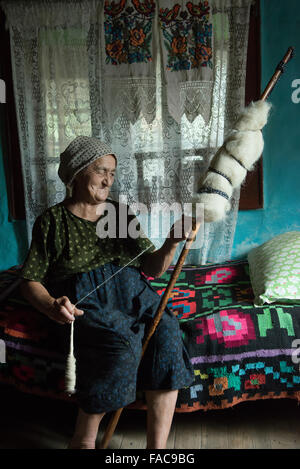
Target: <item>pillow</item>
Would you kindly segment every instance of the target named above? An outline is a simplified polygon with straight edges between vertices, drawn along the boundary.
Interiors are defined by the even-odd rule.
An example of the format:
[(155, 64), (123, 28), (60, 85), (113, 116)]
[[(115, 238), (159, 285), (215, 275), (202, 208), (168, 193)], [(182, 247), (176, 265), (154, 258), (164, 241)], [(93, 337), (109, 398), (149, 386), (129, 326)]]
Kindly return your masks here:
[(250, 280), (254, 294), (254, 306), (260, 306), (266, 303), (295, 303), (300, 304), (300, 231), (292, 231), (277, 236), (250, 251), (248, 255), (249, 269)]

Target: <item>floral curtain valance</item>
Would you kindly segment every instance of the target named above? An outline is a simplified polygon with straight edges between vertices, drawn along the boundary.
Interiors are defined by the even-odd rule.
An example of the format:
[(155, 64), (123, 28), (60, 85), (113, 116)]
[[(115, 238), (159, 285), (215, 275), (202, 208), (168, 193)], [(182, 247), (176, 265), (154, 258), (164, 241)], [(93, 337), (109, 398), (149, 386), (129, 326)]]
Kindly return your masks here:
[(104, 6), (104, 35), (105, 53), (106, 87), (109, 98), (118, 103), (121, 93), (124, 98), (128, 97), (128, 103), (134, 103), (134, 107), (131, 111), (133, 122), (137, 119), (141, 113), (148, 123), (154, 120), (156, 108), (155, 100), (157, 56), (159, 50), (162, 57), (163, 83), (167, 84), (168, 107), (170, 115), (179, 123), (184, 113), (191, 122), (197, 115), (201, 114), (207, 123), (209, 117), (213, 79), (212, 62), (212, 6), (206, 1), (195, 4), (181, 0), (181, 4), (164, 0), (157, 1), (123, 0), (116, 2), (107, 0)]
[(200, 114), (206, 123), (209, 121), (211, 106), (211, 99), (213, 87), (213, 62), (212, 5), (207, 1), (200, 2), (182, 1), (169, 8), (170, 3), (166, 0), (160, 2), (159, 16), (160, 32), (164, 78), (168, 91), (168, 105), (169, 111), (176, 121), (180, 122), (184, 113), (189, 121), (193, 121)]
[[(156, 118), (156, 79), (158, 60), (158, 54), (161, 54), (162, 83), (166, 86), (168, 109), (171, 116), (180, 124), (183, 114), (191, 122), (200, 114), (207, 124), (210, 118), (213, 84), (214, 48), (220, 47), (217, 36), (219, 27), (218, 20), (218, 13), (235, 4), (240, 7), (249, 6), (250, 0), (213, 0), (200, 2), (163, 0), (110, 0), (100, 1), (92, 0), (71, 2), (47, 1), (47, 12), (44, 1), (30, 1), (23, 2), (18, 0), (5, 6), (9, 24), (17, 27), (18, 23), (28, 35), (40, 28), (40, 39), (42, 42), (44, 28), (79, 27), (88, 33), (91, 24), (102, 24), (100, 48), (103, 69), (104, 97), (112, 104), (107, 118), (113, 123), (121, 109), (115, 104), (122, 101), (126, 107), (132, 124), (142, 115), (149, 124)], [(226, 44), (222, 38), (222, 48)]]

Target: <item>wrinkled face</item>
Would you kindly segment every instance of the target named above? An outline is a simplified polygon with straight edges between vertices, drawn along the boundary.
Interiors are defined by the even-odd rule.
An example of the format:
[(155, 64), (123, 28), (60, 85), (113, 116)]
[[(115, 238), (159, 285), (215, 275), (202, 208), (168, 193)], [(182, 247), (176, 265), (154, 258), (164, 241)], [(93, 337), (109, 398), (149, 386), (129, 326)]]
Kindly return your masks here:
[(76, 193), (76, 197), (80, 200), (91, 203), (100, 203), (105, 201), (108, 197), (110, 188), (114, 181), (116, 165), (116, 161), (113, 155), (106, 155), (99, 158), (84, 169), (75, 177), (74, 184), (74, 189)]

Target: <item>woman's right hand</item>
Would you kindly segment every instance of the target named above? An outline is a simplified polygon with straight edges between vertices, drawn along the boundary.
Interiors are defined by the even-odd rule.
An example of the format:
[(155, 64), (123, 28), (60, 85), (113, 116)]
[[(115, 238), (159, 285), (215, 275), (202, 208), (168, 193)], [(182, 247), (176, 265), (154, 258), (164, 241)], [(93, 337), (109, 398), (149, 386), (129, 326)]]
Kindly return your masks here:
[(73, 305), (67, 296), (62, 296), (54, 300), (47, 311), (47, 316), (51, 319), (61, 324), (69, 324), (74, 321), (76, 316), (80, 316), (84, 314), (84, 312)]

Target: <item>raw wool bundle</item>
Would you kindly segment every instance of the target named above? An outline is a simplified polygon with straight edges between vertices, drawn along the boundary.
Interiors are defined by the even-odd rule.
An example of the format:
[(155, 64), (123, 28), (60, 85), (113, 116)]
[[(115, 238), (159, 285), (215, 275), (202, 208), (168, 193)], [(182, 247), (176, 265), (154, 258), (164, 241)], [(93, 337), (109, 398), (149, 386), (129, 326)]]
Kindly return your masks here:
[(213, 158), (206, 174), (198, 182), (198, 186), (197, 195), (193, 197), (193, 203), (204, 203), (204, 221), (209, 222), (218, 221), (225, 217), (226, 213), (230, 210), (230, 199), (233, 193), (233, 189), (239, 187), (245, 179), (247, 172), (253, 170), (254, 165), (261, 155), (263, 150), (264, 144), (263, 138), (261, 130), (267, 122), (271, 104), (262, 100), (250, 104), (240, 115), (235, 125), (233, 130), (226, 139), (221, 147)]

